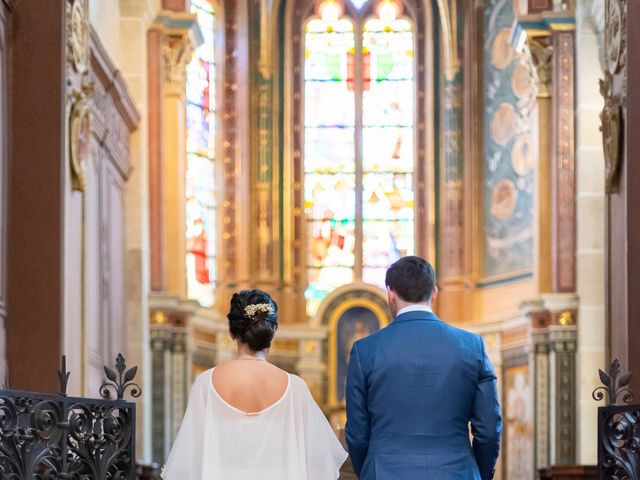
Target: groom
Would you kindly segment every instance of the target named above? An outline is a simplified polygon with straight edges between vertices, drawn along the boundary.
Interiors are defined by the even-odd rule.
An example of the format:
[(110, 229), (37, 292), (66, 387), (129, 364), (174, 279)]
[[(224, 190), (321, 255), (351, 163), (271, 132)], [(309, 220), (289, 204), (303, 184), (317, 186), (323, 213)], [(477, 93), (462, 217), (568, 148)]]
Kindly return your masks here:
[[(346, 403), (347, 414), (346, 437), (354, 469), (361, 480), (488, 480), (492, 478), (498, 454), (502, 427), (494, 370), (485, 352), (482, 337), (447, 325), (432, 312), (431, 303), (436, 296), (435, 273), (431, 265), (421, 258), (411, 255), (395, 262), (386, 273), (386, 283), (390, 308), (395, 320), (387, 327), (355, 343), (352, 349), (347, 378)], [(473, 436), (472, 445), (469, 436), (469, 422)]]

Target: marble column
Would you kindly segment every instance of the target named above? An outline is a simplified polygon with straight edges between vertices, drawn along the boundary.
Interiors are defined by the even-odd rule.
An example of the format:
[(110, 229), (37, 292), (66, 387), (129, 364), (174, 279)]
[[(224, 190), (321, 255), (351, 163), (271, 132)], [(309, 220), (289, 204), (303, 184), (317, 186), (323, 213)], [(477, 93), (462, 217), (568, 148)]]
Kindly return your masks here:
[(549, 311), (548, 339), (549, 343), (549, 440), (550, 444), (549, 455), (549, 465), (573, 465), (576, 460), (576, 363), (577, 333), (577, 319), (578, 297), (574, 294), (549, 294), (543, 296), (545, 309)]
[(151, 392), (153, 425), (152, 444), (152, 460), (162, 465), (166, 460), (178, 430), (186, 408), (188, 397), (188, 393), (192, 384), (190, 339), (192, 332), (188, 318), (183, 314), (174, 312), (170, 314), (159, 311), (153, 313), (150, 330), (152, 362), (152, 375), (153, 387)]
[(179, 297), (186, 297), (187, 293), (185, 256), (186, 248), (186, 140), (186, 67), (192, 56), (192, 39), (187, 28), (178, 32), (172, 27), (171, 33), (166, 34), (162, 48), (164, 60), (163, 79), (164, 78), (162, 120), (163, 124), (162, 149), (163, 156), (162, 175), (162, 227), (163, 245), (162, 254), (165, 292), (169, 292)]
[(440, 179), (441, 190), (440, 205), (440, 218), (441, 230), (440, 237), (439, 280), (441, 298), (439, 302), (439, 314), (451, 321), (463, 321), (465, 317), (465, 253), (464, 202), (463, 135), (463, 78), (462, 73), (459, 69), (456, 74), (450, 78), (443, 78), (442, 123), (442, 157)]
[[(255, 267), (255, 254), (251, 246), (257, 241), (259, 228), (255, 216), (250, 187), (252, 164), (253, 141), (257, 141), (255, 112), (249, 109), (254, 95), (250, 81), (251, 71), (249, 67), (253, 58), (249, 47), (251, 27), (249, 23), (247, 8), (257, 2), (238, 2), (234, 0), (221, 1), (223, 14), (219, 25), (224, 36), (219, 75), (218, 93), (221, 99), (218, 156), (216, 171), (219, 188), (218, 204), (219, 246), (217, 254), (217, 285), (215, 294), (216, 310), (223, 312), (228, 311), (230, 298), (235, 291), (248, 287), (249, 283), (258, 277), (249, 269)], [(248, 92), (240, 96), (238, 92)]]

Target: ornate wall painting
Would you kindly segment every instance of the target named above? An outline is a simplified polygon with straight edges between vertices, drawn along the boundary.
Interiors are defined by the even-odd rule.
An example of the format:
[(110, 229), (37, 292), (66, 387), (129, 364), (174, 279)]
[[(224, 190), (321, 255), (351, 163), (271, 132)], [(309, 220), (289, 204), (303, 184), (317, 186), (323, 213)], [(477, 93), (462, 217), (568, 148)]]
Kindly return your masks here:
[(504, 380), (504, 395), (503, 406), (504, 412), (505, 478), (510, 479), (530, 479), (535, 478), (534, 469), (533, 414), (533, 391), (531, 387), (530, 374), (528, 364), (505, 369)]
[(329, 354), (328, 395), (329, 405), (333, 407), (344, 407), (346, 379), (351, 350), (355, 342), (388, 325), (390, 317), (384, 298), (371, 292), (363, 290), (352, 290), (329, 300), (330, 304), (327, 309), (321, 312), (329, 329)]
[(355, 342), (366, 337), (380, 328), (380, 322), (375, 313), (365, 307), (351, 307), (343, 313), (338, 320), (336, 328), (337, 328), (337, 399), (341, 402), (345, 400), (345, 395), (346, 377), (351, 350)]
[(534, 119), (531, 113), (535, 110), (536, 92), (532, 61), (526, 54), (516, 52), (511, 43), (511, 28), (514, 18), (514, 2), (503, 0), (491, 0), (486, 10), (484, 22), (485, 87), (484, 110), (484, 155), (485, 159), (484, 176), (484, 260), (483, 276), (486, 280), (506, 278), (530, 272), (533, 265), (533, 227), (534, 157)]

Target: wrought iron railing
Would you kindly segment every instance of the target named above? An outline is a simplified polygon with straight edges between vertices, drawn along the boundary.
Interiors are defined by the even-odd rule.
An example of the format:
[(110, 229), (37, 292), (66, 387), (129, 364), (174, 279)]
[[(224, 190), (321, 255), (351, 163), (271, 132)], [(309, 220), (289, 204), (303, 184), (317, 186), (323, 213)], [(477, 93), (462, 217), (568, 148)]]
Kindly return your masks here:
[[(64, 358), (59, 372), (60, 393), (56, 395), (4, 389), (0, 391), (0, 478), (9, 480), (44, 479), (70, 479), (89, 480), (134, 479), (136, 475), (135, 454), (135, 404), (124, 400), (124, 393), (128, 390), (134, 398), (141, 394), (140, 386), (133, 383), (137, 368), (126, 369), (124, 356), (118, 355), (115, 370), (105, 367), (105, 373), (108, 380), (100, 389), (101, 399), (70, 397), (66, 396), (66, 387), (69, 376)], [(116, 399), (111, 399), (111, 392), (115, 393)]]
[(607, 399), (607, 405), (598, 408), (598, 479), (625, 480), (640, 480), (640, 405), (631, 405), (633, 398), (633, 393), (629, 387), (631, 379), (631, 373), (621, 374), (620, 365), (617, 359), (612, 362), (609, 372), (599, 371), (600, 379), (604, 386), (596, 388), (593, 393), (593, 398), (597, 401), (603, 400), (606, 393)]

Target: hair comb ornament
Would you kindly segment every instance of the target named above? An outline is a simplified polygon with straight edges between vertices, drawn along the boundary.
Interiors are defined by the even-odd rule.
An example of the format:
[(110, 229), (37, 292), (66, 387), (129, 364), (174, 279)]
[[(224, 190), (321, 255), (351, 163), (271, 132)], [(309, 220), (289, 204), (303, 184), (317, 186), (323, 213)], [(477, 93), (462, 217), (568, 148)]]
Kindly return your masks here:
[(247, 305), (244, 310), (247, 317), (251, 318), (255, 317), (256, 313), (260, 312), (263, 313), (273, 314), (274, 312), (272, 305), (264, 303), (256, 304)]

